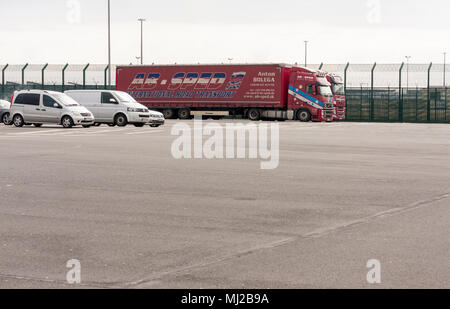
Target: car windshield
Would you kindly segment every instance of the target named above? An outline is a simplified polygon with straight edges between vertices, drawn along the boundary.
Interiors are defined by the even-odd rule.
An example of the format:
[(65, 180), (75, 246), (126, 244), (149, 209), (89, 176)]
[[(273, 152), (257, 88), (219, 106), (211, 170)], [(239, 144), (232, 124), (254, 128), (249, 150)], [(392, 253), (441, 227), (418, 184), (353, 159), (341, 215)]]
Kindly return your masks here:
[(336, 95), (345, 95), (345, 93), (344, 84), (334, 84), (333, 87), (333, 93)]
[(62, 94), (52, 94), (53, 97), (57, 99), (58, 102), (67, 107), (78, 106), (80, 106), (80, 104), (70, 97), (68, 95), (64, 94), (60, 93)]
[(121, 103), (133, 103), (133, 104), (137, 103), (135, 99), (127, 93), (125, 92), (114, 92), (114, 95), (118, 98)]
[(318, 86), (320, 94), (323, 96), (333, 96), (333, 94), (331, 90), (330, 86), (322, 86), (320, 85)]

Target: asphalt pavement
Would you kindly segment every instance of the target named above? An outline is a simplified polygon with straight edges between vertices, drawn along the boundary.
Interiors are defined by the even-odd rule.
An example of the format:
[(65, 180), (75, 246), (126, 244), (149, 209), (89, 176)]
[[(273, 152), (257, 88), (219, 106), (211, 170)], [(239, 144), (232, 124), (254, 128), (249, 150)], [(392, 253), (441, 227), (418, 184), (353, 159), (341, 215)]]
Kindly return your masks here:
[[(261, 170), (261, 159), (175, 159), (172, 153), (172, 146), (177, 137), (170, 134), (176, 121), (169, 121), (161, 128), (109, 127), (64, 129), (54, 126), (14, 128), (0, 125), (0, 288), (385, 288), (450, 288), (450, 177), (450, 126), (442, 124), (316, 123), (280, 122), (280, 153), (278, 169)], [(81, 264), (81, 285), (67, 285), (67, 260), (78, 259)], [(367, 283), (367, 262), (373, 258), (381, 263), (381, 284)], [(208, 122), (223, 127), (241, 121), (225, 121)], [(193, 127), (193, 121), (185, 121), (185, 129)]]

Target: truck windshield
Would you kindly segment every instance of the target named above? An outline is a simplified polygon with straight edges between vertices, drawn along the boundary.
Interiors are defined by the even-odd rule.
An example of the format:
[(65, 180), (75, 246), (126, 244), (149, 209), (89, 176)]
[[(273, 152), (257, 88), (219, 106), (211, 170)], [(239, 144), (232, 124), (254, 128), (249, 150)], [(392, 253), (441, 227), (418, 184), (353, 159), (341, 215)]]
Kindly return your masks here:
[(333, 93), (336, 95), (345, 95), (345, 93), (344, 84), (333, 84)]
[(320, 94), (320, 95), (328, 97), (331, 96), (333, 96), (332, 90), (331, 90), (330, 86), (324, 86), (320, 85), (318, 86)]

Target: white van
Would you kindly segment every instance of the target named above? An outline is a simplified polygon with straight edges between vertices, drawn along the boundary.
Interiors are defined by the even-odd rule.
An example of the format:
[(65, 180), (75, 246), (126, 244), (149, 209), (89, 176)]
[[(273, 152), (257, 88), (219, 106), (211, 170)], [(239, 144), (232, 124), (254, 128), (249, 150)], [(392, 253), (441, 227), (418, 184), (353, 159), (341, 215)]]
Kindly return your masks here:
[(99, 90), (72, 90), (64, 92), (69, 96), (87, 108), (93, 113), (96, 120), (96, 124), (107, 124), (111, 126), (116, 125), (122, 127), (128, 124), (132, 124), (138, 127), (142, 127), (150, 122), (155, 113), (163, 115), (161, 113), (153, 112), (146, 107), (135, 101), (128, 93), (119, 91)]
[(66, 128), (70, 128), (76, 125), (81, 125), (84, 127), (89, 127), (94, 124), (94, 118), (91, 112), (63, 93), (43, 90), (25, 90), (15, 92), (12, 101), (10, 115), (13, 124), (17, 127), (21, 127), (27, 124), (32, 124), (39, 127), (46, 123), (59, 124)]

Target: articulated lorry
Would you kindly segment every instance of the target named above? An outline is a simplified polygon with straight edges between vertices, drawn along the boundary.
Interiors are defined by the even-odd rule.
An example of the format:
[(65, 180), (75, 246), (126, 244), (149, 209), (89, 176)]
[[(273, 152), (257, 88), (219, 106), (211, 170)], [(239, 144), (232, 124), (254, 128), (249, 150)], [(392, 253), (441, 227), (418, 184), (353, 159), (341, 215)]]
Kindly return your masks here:
[(334, 98), (334, 103), (335, 107), (334, 118), (336, 120), (345, 120), (346, 112), (346, 106), (345, 87), (344, 82), (341, 76), (334, 74), (327, 74), (327, 78), (328, 82), (330, 82)]
[(116, 89), (127, 92), (140, 103), (154, 110), (161, 111), (167, 119), (189, 119), (193, 116), (206, 116), (216, 118), (231, 116), (242, 116), (251, 120), (257, 121), (263, 118), (270, 119), (309, 121), (333, 121), (333, 104), (334, 100), (331, 88), (331, 84), (327, 79), (326, 73), (319, 72), (304, 68), (281, 64), (247, 64), (243, 65), (163, 65), (141, 66), (121, 66), (116, 69)]

